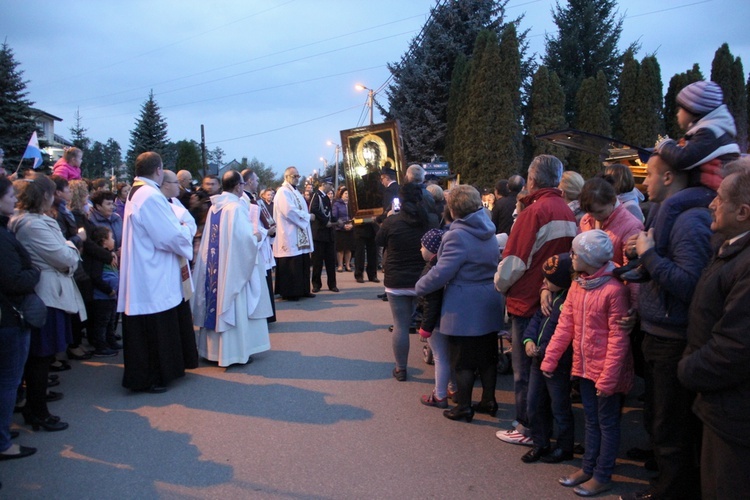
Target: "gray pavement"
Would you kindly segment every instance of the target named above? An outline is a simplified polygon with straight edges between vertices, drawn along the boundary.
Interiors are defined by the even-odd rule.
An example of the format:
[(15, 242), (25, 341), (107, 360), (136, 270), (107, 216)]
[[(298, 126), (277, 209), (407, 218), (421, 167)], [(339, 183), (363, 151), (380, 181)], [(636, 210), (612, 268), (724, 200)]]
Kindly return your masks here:
[[(51, 411), (70, 423), (70, 429), (60, 432), (33, 432), (16, 414), (13, 428), (22, 431), (18, 443), (40, 449), (33, 457), (0, 463), (0, 498), (152, 499), (205, 498), (239, 499), (244, 498), (342, 499), (357, 498), (441, 498), (514, 499), (575, 498), (574, 492), (557, 484), (557, 478), (577, 469), (580, 459), (557, 465), (521, 463), (520, 457), (529, 449), (497, 441), (495, 430), (508, 428), (513, 416), (512, 374), (498, 377), (499, 417), (477, 415), (471, 424), (446, 420), (440, 410), (420, 405), (419, 396), (430, 392), (434, 367), (423, 364), (418, 336), (412, 334), (408, 381), (400, 384), (391, 377), (393, 362), (388, 325), (392, 322), (388, 304), (376, 298), (383, 285), (355, 283), (352, 273), (337, 273), (341, 293), (322, 292), (315, 298), (294, 302), (277, 301), (278, 322), (270, 326), (272, 350), (255, 356), (253, 364), (225, 369), (204, 361), (162, 394), (135, 394), (121, 388), (122, 356), (73, 363), (73, 369), (60, 374), (65, 399), (50, 404)], [(616, 472), (616, 484), (608, 498), (645, 488), (648, 476), (639, 463), (620, 458)], [(631, 446), (642, 445), (641, 412), (632, 394), (623, 416), (623, 439), (620, 456)], [(576, 408), (578, 442), (582, 435), (581, 406)]]

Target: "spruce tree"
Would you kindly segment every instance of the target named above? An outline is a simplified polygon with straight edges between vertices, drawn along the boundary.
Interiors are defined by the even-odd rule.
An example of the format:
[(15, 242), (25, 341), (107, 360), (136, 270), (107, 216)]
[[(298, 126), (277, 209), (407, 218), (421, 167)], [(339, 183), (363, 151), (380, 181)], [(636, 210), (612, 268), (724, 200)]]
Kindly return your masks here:
[(551, 154), (566, 162), (568, 154), (568, 149), (555, 145), (548, 141), (538, 140), (537, 136), (543, 134), (561, 130), (568, 127), (564, 117), (565, 97), (558, 77), (556, 73), (549, 71), (547, 67), (542, 65), (537, 70), (533, 78), (530, 92), (527, 118), (530, 140), (532, 158), (542, 154)]
[(167, 127), (166, 121), (160, 114), (159, 107), (154, 98), (153, 91), (151, 91), (148, 98), (141, 108), (141, 114), (139, 119), (137, 120), (135, 128), (131, 131), (130, 148), (127, 154), (127, 162), (130, 175), (134, 174), (135, 160), (139, 154), (149, 151), (156, 152), (163, 155), (162, 159), (166, 168), (168, 164), (166, 157), (170, 157), (170, 153), (168, 150)]
[[(91, 179), (107, 176), (105, 166), (105, 145), (95, 140), (88, 149), (87, 147), (81, 167), (83, 177)], [(71, 127), (71, 134), (73, 129)]]
[(694, 64), (692, 68), (684, 73), (675, 74), (670, 80), (667, 92), (664, 99), (664, 120), (665, 124), (664, 129), (667, 135), (672, 138), (677, 139), (681, 137), (684, 133), (678, 125), (676, 116), (678, 107), (676, 101), (676, 97), (683, 88), (691, 83), (705, 79), (698, 64)]
[(122, 164), (121, 147), (117, 141), (110, 137), (104, 147), (104, 167), (106, 172), (115, 172), (115, 175), (119, 176), (123, 174), (120, 170)]
[[(82, 150), (85, 156), (88, 154), (91, 141), (86, 135), (87, 129), (83, 127), (80, 111), (77, 108), (74, 118), (73, 126), (69, 129), (71, 136), (71, 140), (74, 146)], [(85, 164), (81, 169), (85, 171)], [(88, 177), (85, 174), (84, 177)]]
[(655, 55), (645, 56), (641, 62), (640, 71), (639, 100), (641, 107), (641, 118), (642, 122), (641, 133), (634, 145), (644, 147), (652, 147), (659, 135), (664, 135), (664, 112), (662, 102), (662, 83), (660, 66)]
[(461, 169), (460, 161), (466, 155), (462, 148), (465, 136), (464, 130), (466, 126), (465, 116), (462, 112), (465, 107), (468, 92), (469, 72), (469, 62), (464, 54), (458, 54), (453, 68), (449, 97), (446, 112), (446, 137), (445, 158), (449, 162), (451, 170), (457, 173), (463, 173), (456, 169)]
[(618, 104), (616, 108), (615, 127), (615, 131), (614, 135), (619, 139), (627, 143), (636, 144), (636, 140), (640, 132), (640, 116), (641, 111), (640, 106), (638, 89), (639, 85), (640, 64), (635, 58), (632, 51), (627, 51), (623, 58), (623, 64), (619, 82)]
[[(611, 136), (609, 101), (607, 78), (603, 71), (599, 71), (595, 77), (591, 77), (584, 80), (576, 97), (576, 117), (575, 128), (583, 131), (605, 136)], [(602, 167), (602, 158), (592, 154), (583, 152), (577, 155), (577, 161), (571, 166), (578, 170), (584, 178), (589, 178), (599, 173)]]
[(0, 147), (5, 151), (5, 167), (10, 170), (14, 170), (21, 159), (30, 138), (36, 127), (31, 107), (34, 103), (27, 98), (28, 94), (26, 88), (28, 81), (23, 80), (23, 71), (18, 68), (20, 63), (16, 61), (12, 49), (5, 41), (0, 48)]
[(430, 17), (419, 35), (411, 41), (409, 50), (399, 62), (388, 66), (393, 78), (392, 82), (386, 90), (388, 109), (379, 106), (382, 113), (389, 119), (396, 119), (400, 121), (405, 154), (408, 161), (428, 160), (433, 154), (441, 155), (445, 153), (447, 125), (447, 108), (454, 62), (459, 54), (470, 56), (477, 34), (483, 29), (489, 29), (498, 33), (502, 30), (506, 0), (464, 0), (439, 3), (432, 8)]
[(711, 80), (720, 85), (724, 94), (724, 101), (733, 117), (737, 128), (737, 138), (741, 151), (747, 151), (747, 135), (748, 131), (747, 112), (747, 96), (745, 90), (744, 72), (740, 57), (735, 58), (730, 51), (728, 44), (724, 43), (716, 52), (712, 63)]
[[(596, 76), (600, 70), (604, 73), (608, 87), (608, 102), (614, 103), (622, 58), (622, 52), (617, 48), (622, 30), (623, 16), (617, 17), (616, 0), (568, 0), (563, 8), (558, 1), (553, 12), (553, 20), (558, 30), (557, 34), (546, 36), (546, 52), (543, 59), (545, 66), (559, 75), (566, 97), (566, 117), (569, 122), (574, 122), (576, 95), (584, 79)], [(638, 45), (634, 42), (628, 49), (637, 52)]]

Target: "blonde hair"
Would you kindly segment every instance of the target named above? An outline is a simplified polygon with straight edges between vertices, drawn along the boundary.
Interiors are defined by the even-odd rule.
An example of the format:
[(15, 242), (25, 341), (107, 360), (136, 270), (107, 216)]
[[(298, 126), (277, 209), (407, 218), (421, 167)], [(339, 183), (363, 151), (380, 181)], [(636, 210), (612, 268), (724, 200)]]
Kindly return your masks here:
[(584, 184), (584, 180), (581, 175), (574, 171), (568, 170), (563, 173), (558, 188), (563, 191), (565, 198), (571, 201), (578, 199)]
[(86, 203), (89, 194), (88, 185), (84, 180), (70, 180), (69, 185), (71, 195), (71, 199), (69, 209), (72, 211), (81, 211)]

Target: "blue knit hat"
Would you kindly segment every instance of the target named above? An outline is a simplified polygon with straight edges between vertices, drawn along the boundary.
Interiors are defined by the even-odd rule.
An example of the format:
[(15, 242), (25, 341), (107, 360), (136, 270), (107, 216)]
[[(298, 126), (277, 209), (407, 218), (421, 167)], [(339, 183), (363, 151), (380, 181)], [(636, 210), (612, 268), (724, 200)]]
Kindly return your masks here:
[(709, 113), (723, 104), (723, 93), (721, 87), (716, 83), (712, 81), (697, 81), (687, 86), (680, 91), (676, 99), (678, 105), (692, 114), (699, 116), (703, 116)]
[(444, 231), (437, 229), (431, 229), (422, 236), (421, 241), (422, 246), (430, 252), (437, 255), (441, 242)]
[(596, 268), (600, 268), (613, 258), (613, 245), (607, 233), (599, 229), (585, 231), (577, 235), (572, 242), (572, 249), (575, 254), (587, 264)]

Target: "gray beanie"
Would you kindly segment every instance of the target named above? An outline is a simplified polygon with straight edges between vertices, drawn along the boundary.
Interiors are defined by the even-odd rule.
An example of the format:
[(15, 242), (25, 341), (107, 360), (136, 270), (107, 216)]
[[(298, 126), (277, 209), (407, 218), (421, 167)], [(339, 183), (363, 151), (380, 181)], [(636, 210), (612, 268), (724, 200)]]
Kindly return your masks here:
[(676, 99), (678, 105), (694, 115), (703, 116), (709, 113), (723, 104), (723, 93), (721, 87), (716, 83), (712, 81), (697, 81), (687, 86), (680, 91)]
[(600, 268), (613, 258), (613, 245), (607, 233), (599, 229), (586, 231), (581, 233), (575, 237), (572, 244), (572, 248), (575, 254), (587, 264), (596, 268)]

